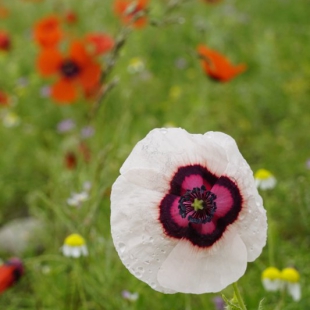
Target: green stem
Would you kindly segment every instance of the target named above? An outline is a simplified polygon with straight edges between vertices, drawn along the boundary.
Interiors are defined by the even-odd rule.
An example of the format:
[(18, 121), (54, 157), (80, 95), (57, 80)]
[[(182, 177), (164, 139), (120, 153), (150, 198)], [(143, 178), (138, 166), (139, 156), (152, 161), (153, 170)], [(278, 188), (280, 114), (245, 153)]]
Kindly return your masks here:
[(237, 282), (236, 282), (234, 283), (233, 284), (233, 285), (235, 296), (237, 299), (239, 305), (242, 310), (247, 310), (246, 306), (245, 305), (241, 295), (238, 287)]

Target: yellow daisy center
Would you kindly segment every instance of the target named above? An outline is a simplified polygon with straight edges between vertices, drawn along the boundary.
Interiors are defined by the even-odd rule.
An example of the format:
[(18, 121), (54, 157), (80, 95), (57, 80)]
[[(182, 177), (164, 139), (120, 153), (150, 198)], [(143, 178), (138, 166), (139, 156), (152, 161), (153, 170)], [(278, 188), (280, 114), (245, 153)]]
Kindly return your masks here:
[(300, 278), (300, 274), (299, 273), (296, 269), (292, 268), (286, 268), (282, 270), (281, 274), (281, 278), (286, 281), (290, 282), (295, 283), (299, 282)]
[(85, 245), (85, 241), (83, 237), (78, 234), (73, 234), (69, 235), (65, 240), (64, 243), (69, 246), (80, 246)]
[(257, 171), (256, 172), (254, 176), (255, 178), (261, 180), (265, 180), (270, 178), (273, 177), (272, 173), (269, 171), (265, 169), (260, 169)]
[(281, 279), (281, 274), (280, 270), (274, 267), (270, 267), (266, 269), (265, 269), (262, 274), (262, 279), (267, 279), (274, 280)]

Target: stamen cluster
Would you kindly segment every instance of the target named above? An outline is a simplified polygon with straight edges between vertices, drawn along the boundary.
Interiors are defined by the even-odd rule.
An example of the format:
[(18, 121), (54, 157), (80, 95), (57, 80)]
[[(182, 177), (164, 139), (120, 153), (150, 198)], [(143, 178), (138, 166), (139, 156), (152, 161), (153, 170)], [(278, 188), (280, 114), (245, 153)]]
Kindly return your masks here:
[(180, 198), (179, 203), (179, 213), (183, 219), (187, 217), (189, 222), (197, 224), (204, 224), (211, 221), (216, 210), (216, 205), (215, 198), (216, 200), (216, 195), (210, 191), (206, 190), (206, 188), (203, 184), (201, 187), (202, 188), (196, 187), (191, 190), (187, 190), (185, 194)]

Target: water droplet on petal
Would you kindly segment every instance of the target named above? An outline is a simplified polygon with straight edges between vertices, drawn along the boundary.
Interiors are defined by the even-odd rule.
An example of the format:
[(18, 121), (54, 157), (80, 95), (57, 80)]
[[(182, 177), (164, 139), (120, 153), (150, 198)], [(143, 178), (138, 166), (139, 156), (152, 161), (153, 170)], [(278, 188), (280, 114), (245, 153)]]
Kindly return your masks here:
[(150, 285), (154, 290), (156, 287), (156, 283), (155, 282), (151, 282)]
[(166, 134), (167, 133), (167, 129), (163, 128), (161, 128), (160, 131), (161, 133)]

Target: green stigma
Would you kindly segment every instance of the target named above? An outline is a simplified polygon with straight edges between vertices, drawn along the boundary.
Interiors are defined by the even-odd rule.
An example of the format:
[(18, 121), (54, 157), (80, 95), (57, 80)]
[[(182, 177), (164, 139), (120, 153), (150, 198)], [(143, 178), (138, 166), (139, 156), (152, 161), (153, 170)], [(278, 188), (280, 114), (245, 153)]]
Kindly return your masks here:
[(202, 200), (195, 198), (192, 204), (191, 205), (194, 209), (196, 211), (205, 209), (204, 208), (203, 204), (204, 204), (203, 200)]

